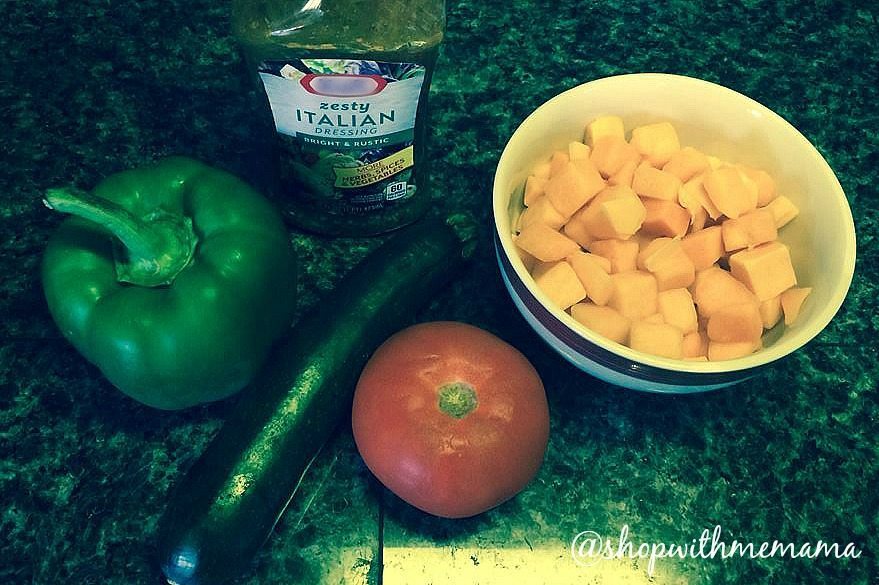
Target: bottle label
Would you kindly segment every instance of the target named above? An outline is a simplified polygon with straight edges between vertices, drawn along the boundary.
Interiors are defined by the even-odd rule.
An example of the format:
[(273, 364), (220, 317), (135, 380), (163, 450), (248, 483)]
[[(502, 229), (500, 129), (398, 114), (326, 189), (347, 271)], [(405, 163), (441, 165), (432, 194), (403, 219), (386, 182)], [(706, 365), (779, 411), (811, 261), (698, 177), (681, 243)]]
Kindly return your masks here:
[(417, 64), (338, 59), (265, 60), (259, 67), (259, 74), (268, 98), (282, 150), (282, 180), (294, 183), (298, 192), (324, 210), (342, 214), (354, 214), (377, 210), (413, 197), (416, 191), (414, 146), (416, 113), (425, 75), (425, 67)]

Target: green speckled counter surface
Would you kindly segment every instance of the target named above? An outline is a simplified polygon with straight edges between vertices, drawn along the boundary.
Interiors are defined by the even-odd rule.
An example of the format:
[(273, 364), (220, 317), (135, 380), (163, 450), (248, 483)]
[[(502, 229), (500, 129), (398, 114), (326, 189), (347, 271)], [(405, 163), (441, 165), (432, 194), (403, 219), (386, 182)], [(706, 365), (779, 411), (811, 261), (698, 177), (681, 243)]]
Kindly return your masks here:
[[(548, 390), (552, 419), (550, 446), (540, 475), (520, 496), (492, 511), (465, 521), (441, 521), (414, 511), (376, 484), (358, 457), (346, 424), (323, 450), (275, 533), (239, 584), (350, 583), (648, 583), (646, 560), (609, 561), (582, 568), (569, 555), (571, 539), (585, 529), (614, 538), (628, 524), (632, 542), (687, 542), (720, 525), (725, 540), (855, 543), (862, 553), (858, 559), (659, 559), (654, 583), (877, 583), (879, 515), (877, 423), (879, 255), (876, 242), (879, 172), (878, 5), (867, 2), (575, 2), (448, 2), (448, 32), (432, 90), (434, 177), (437, 213), (467, 208), (484, 221), (483, 246), (469, 272), (435, 298), (420, 317), (464, 320), (486, 328), (518, 346), (536, 364)], [(731, 390), (672, 398), (621, 390), (580, 374), (544, 345), (517, 314), (499, 278), (489, 237), (489, 199), (494, 167), (505, 142), (520, 121), (547, 97), (593, 78), (634, 71), (664, 71), (706, 78), (750, 95), (788, 119), (814, 143), (835, 170), (849, 198), (857, 226), (859, 253), (852, 289), (837, 318), (812, 343), (758, 377)], [(173, 153), (190, 154), (260, 184), (262, 150), (252, 109), (255, 98), (229, 31), (229, 9), (224, 1), (0, 1), (0, 129), (0, 267), (0, 584), (159, 584), (153, 535), (169, 489), (202, 450), (234, 405), (233, 400), (179, 413), (159, 412), (136, 404), (115, 390), (60, 337), (47, 312), (38, 278), (39, 254), (58, 220), (39, 205), (44, 188), (69, 183), (89, 188), (107, 174)], [(293, 241), (303, 261), (300, 311), (308, 310), (377, 240), (330, 240), (293, 233)]]

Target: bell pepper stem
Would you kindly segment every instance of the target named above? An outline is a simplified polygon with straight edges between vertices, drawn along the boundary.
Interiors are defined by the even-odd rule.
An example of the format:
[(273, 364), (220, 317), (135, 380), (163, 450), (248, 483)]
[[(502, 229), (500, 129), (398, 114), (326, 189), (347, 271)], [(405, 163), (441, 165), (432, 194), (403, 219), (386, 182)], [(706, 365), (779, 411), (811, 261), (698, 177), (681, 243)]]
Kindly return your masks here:
[(144, 286), (158, 286), (170, 284), (178, 273), (189, 264), (194, 253), (196, 240), (190, 219), (158, 210), (144, 217), (140, 217), (116, 203), (83, 190), (72, 188), (56, 188), (47, 190), (43, 202), (49, 209), (73, 215), (96, 223), (112, 234), (118, 244), (114, 249), (118, 280)]
[(142, 257), (159, 256), (162, 239), (147, 223), (116, 203), (96, 196), (84, 190), (65, 188), (47, 190), (44, 201), (50, 209), (63, 213), (71, 214), (96, 223), (113, 233), (133, 256)]

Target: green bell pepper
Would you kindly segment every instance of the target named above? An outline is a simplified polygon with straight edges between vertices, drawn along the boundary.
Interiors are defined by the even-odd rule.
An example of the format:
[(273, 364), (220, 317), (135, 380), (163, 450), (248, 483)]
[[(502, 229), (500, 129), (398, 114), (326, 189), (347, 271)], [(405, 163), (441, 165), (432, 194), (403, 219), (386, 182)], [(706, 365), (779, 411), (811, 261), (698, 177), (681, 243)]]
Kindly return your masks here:
[(228, 397), (245, 386), (262, 365), (274, 340), (290, 325), (295, 297), (295, 256), (281, 218), (265, 198), (235, 176), (187, 158), (173, 156), (148, 167), (126, 171), (108, 177), (90, 193), (73, 189), (50, 189), (44, 200), (49, 208), (73, 215), (64, 221), (47, 244), (42, 266), (43, 287), (50, 312), (65, 337), (119, 389), (142, 403), (161, 409), (179, 409)]

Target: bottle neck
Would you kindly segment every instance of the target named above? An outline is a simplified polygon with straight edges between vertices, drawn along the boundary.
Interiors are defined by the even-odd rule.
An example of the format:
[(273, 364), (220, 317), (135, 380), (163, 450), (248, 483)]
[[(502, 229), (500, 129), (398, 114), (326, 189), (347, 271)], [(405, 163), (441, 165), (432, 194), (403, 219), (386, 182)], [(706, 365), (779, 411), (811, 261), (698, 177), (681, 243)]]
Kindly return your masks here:
[(406, 11), (401, 11), (399, 2), (368, 0), (309, 0), (292, 3), (279, 0), (260, 2), (237, 0), (235, 4), (234, 21), (236, 34), (245, 45), (252, 47), (273, 47), (276, 51), (271, 58), (278, 58), (277, 50), (284, 49), (300, 53), (346, 56), (357, 55), (388, 55), (403, 60), (414, 61), (411, 56), (435, 51), (442, 40), (445, 26), (445, 0), (412, 0), (406, 4)]

